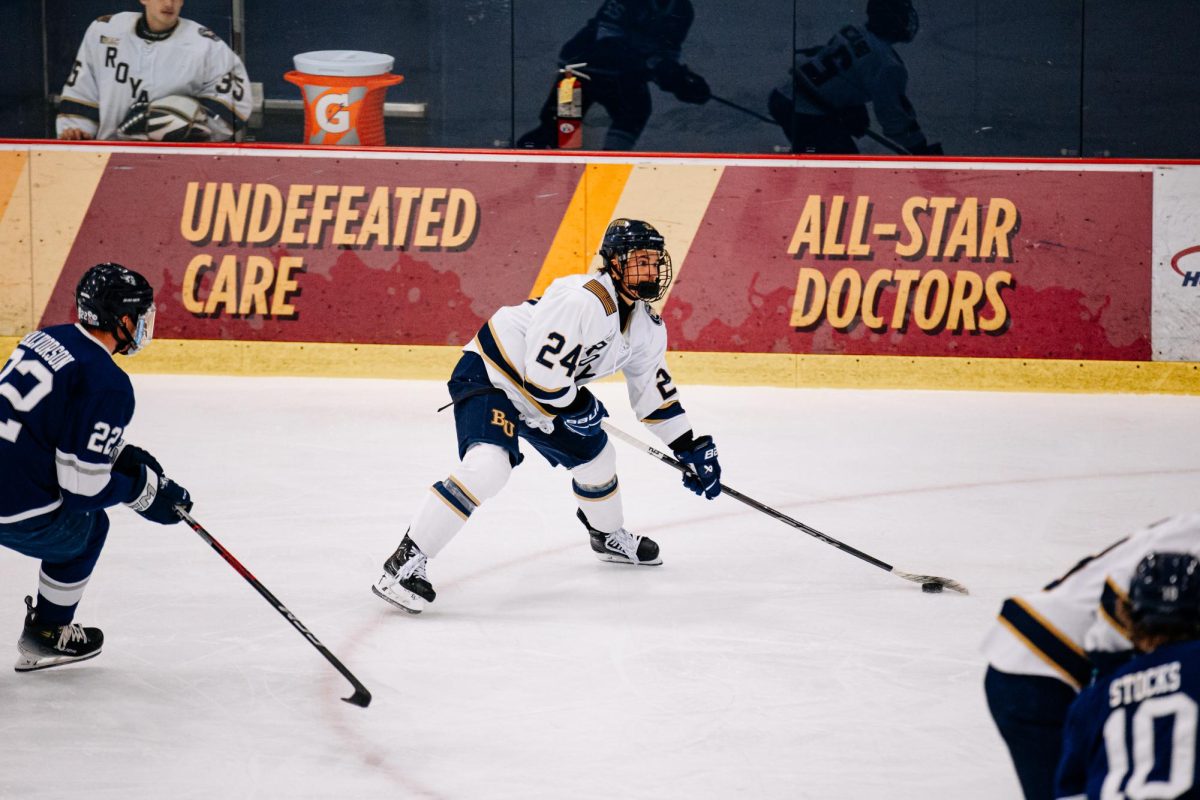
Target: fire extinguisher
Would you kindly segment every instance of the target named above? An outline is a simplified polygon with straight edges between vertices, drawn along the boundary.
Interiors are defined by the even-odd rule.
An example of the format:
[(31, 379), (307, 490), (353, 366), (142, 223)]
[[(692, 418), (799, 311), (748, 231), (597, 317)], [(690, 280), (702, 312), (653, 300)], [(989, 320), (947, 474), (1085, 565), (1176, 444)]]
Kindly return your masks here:
[(557, 112), (556, 116), (557, 144), (558, 149), (580, 149), (583, 143), (583, 112), (582, 81), (590, 77), (578, 70), (587, 63), (567, 64), (559, 70), (561, 77), (557, 85)]

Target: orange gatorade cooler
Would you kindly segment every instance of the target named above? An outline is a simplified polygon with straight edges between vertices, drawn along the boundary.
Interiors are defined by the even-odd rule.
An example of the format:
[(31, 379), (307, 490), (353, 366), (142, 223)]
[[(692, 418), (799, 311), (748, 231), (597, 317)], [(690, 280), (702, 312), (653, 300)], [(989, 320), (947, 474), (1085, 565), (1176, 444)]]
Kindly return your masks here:
[(305, 107), (305, 142), (309, 144), (342, 145), (385, 145), (383, 106), (387, 87), (403, 82), (403, 76), (390, 73), (395, 60), (386, 54), (343, 50), (325, 50), (294, 55), (295, 70), (284, 74), (284, 79), (300, 87)]

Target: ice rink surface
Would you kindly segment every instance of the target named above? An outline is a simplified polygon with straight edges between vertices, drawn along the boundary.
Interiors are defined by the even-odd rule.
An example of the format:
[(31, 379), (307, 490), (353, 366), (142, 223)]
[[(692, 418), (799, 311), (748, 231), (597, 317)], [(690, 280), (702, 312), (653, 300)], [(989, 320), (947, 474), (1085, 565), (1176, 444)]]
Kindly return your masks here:
[[(121, 507), (76, 619), (106, 633), (104, 653), (86, 664), (27, 675), (0, 668), (0, 798), (887, 798), (1014, 799), (1019, 789), (983, 701), (979, 642), (1006, 595), (1034, 589), (1138, 526), (1197, 505), (1200, 470), (1200, 398), (684, 387), (682, 396), (698, 432), (716, 436), (726, 483), (902, 570), (947, 575), (968, 584), (971, 596), (933, 595), (725, 497), (707, 503), (684, 491), (674, 470), (616, 441), (628, 527), (661, 542), (664, 566), (644, 569), (600, 563), (575, 518), (569, 476), (534, 453), (429, 568), (439, 600), (421, 617), (397, 612), (368, 592), (422, 496), (455, 462), (453, 423), (440, 382), (136, 376), (138, 411), (128, 439), (150, 449), (197, 500), (194, 515), (375, 693), (368, 710), (344, 704), (350, 685), (205, 542), (184, 526), (157, 527)], [(25, 594), (36, 591), (37, 562), (0, 549), (0, 630), (14, 662)], [(657, 444), (631, 417), (621, 383), (595, 387), (619, 427)]]

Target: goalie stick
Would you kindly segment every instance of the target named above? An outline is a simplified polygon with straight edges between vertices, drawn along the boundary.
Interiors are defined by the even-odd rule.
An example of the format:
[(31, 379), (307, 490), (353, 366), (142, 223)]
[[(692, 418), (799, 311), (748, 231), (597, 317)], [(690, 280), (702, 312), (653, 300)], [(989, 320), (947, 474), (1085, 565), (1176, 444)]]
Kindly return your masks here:
[[(969, 594), (966, 586), (950, 578), (904, 572), (885, 562), (825, 534), (735, 490), (722, 482), (722, 493), (836, 548), (901, 578), (924, 585), (935, 584), (962, 594)], [(604, 421), (601, 425), (605, 431), (682, 472), (689, 472), (688, 468), (677, 460)]]
[(185, 522), (246, 580), (320, 652), (351, 684), (354, 689), (353, 696), (342, 698), (345, 702), (365, 708), (370, 704), (372, 697), (369, 691), (291, 612), (197, 521), (182, 507), (176, 506), (175, 510), (181, 519)]

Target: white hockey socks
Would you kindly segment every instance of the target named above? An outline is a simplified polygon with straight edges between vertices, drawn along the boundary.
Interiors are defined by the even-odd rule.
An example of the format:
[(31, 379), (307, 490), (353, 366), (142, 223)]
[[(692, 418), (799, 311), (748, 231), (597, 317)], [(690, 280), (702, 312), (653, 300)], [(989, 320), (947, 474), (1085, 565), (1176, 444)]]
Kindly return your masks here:
[(509, 478), (512, 468), (508, 453), (497, 445), (478, 443), (470, 448), (457, 468), (444, 480), (434, 484), (413, 519), (408, 535), (428, 558), (434, 558), (458, 532), (480, 504), (499, 493)]
[(594, 529), (605, 532), (615, 532), (623, 527), (623, 510), (616, 470), (616, 452), (610, 440), (596, 458), (571, 470), (574, 492), (580, 509)]

